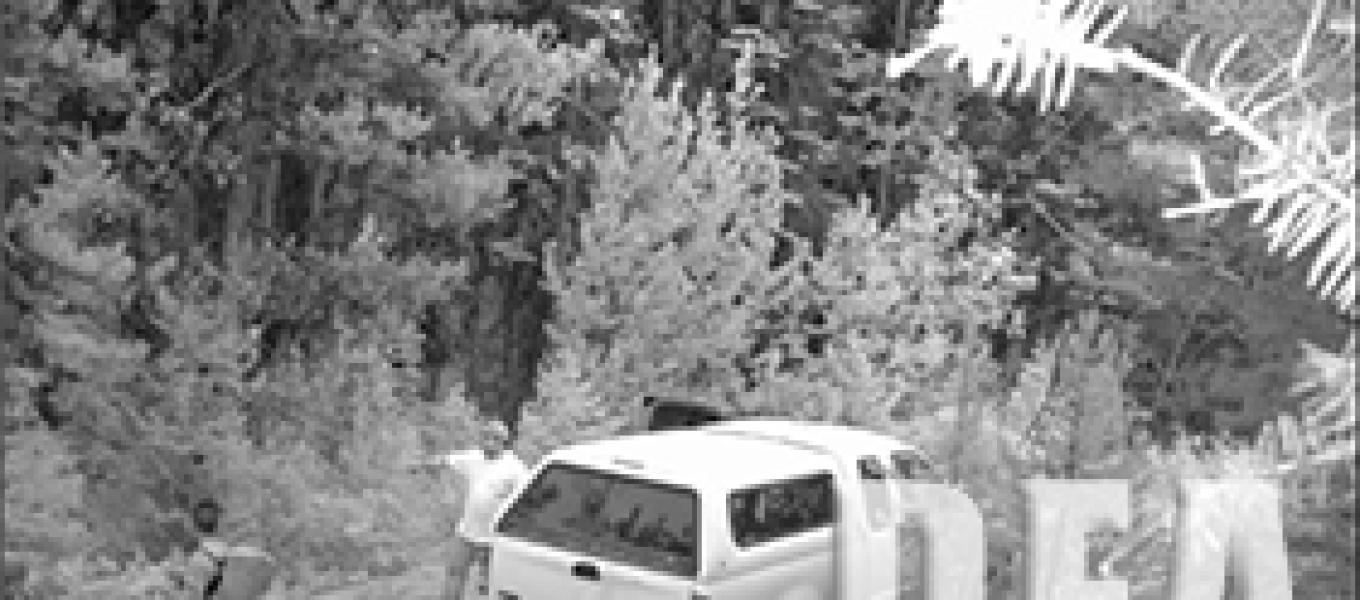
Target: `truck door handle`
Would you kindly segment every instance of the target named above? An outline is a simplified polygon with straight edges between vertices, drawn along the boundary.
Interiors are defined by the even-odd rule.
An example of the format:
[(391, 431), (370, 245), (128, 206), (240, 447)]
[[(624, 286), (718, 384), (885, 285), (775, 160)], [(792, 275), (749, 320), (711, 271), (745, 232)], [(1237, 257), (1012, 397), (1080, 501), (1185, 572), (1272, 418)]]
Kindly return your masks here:
[(600, 577), (599, 569), (597, 565), (586, 562), (581, 562), (572, 565), (572, 575), (575, 577), (592, 581), (598, 581)]

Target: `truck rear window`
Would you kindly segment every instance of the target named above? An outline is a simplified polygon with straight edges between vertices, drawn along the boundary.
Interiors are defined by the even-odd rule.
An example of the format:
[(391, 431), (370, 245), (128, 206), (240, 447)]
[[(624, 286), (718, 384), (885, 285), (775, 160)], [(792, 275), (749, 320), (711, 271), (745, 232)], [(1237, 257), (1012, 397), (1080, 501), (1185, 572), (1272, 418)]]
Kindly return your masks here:
[(514, 502), (496, 526), (496, 533), (573, 552), (586, 554), (663, 573), (687, 577), (696, 576), (698, 563), (698, 496), (690, 489), (564, 463), (552, 463), (546, 467)]

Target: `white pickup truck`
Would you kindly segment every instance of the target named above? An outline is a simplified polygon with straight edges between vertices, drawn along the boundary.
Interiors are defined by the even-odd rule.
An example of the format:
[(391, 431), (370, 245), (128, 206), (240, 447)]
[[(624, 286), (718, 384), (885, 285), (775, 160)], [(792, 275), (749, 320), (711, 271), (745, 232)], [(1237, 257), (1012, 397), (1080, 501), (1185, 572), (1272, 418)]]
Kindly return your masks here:
[(896, 475), (910, 478), (922, 462), (918, 452), (893, 438), (857, 428), (777, 420), (737, 419), (696, 428), (645, 433), (568, 446), (550, 453), (531, 472), (531, 477), (513, 493), (497, 515), (485, 577), (479, 587), (493, 600), (883, 600), (899, 597), (898, 534), (902, 512), (898, 489), (887, 483)]

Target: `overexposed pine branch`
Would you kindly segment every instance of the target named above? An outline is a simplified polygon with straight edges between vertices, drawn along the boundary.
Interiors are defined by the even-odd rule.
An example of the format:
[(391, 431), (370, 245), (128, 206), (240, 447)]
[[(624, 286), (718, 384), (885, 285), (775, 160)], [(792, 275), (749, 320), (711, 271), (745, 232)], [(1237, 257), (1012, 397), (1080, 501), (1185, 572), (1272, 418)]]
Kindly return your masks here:
[(1309, 53), (1312, 42), (1318, 32), (1326, 6), (1328, 0), (1315, 0), (1305, 32), (1300, 39), (1299, 47), (1291, 63), (1291, 77), (1295, 79), (1301, 78)]
[[(1339, 155), (1331, 151), (1329, 122), (1303, 93), (1331, 71), (1322, 69), (1304, 77), (1311, 47), (1321, 28), (1326, 0), (1315, 0), (1294, 58), (1236, 92), (1222, 83), (1247, 43), (1247, 35), (1238, 36), (1219, 54), (1202, 86), (1188, 78), (1193, 56), (1202, 38), (1193, 38), (1173, 71), (1128, 48), (1108, 48), (1103, 45), (1127, 13), (1124, 7), (1110, 7), (1102, 0), (946, 0), (940, 10), (940, 25), (930, 32), (923, 47), (888, 63), (888, 76), (896, 76), (938, 50), (946, 53), (950, 69), (966, 62), (975, 86), (990, 84), (992, 93), (1025, 92), (1041, 78), (1039, 110), (1064, 107), (1069, 99), (1079, 70), (1131, 69), (1174, 89), (1217, 121), (1220, 129), (1236, 134), (1254, 148), (1249, 165), (1240, 171), (1246, 191), (1235, 198), (1222, 198), (1210, 193), (1197, 158), (1193, 166), (1202, 195), (1201, 203), (1166, 211), (1168, 217), (1214, 212), (1249, 201), (1258, 204), (1257, 224), (1269, 223), (1270, 251), (1282, 251), (1292, 258), (1321, 242), (1309, 279), (1323, 297), (1349, 309), (1356, 291), (1354, 175), (1337, 167), (1354, 164), (1354, 144)], [(1281, 92), (1266, 95), (1286, 74), (1289, 86)], [(1302, 107), (1295, 114), (1276, 114), (1288, 102)], [(1328, 30), (1354, 33), (1332, 21)]]
[(951, 70), (965, 63), (974, 86), (982, 87), (991, 81), (993, 94), (1003, 94), (1012, 90), (1023, 94), (1037, 84), (1041, 110), (1059, 109), (1066, 105), (1075, 87), (1075, 78), (1079, 69), (1111, 71), (1117, 67), (1114, 56), (1103, 45), (1128, 13), (1124, 6), (1110, 11), (1103, 0), (1039, 0), (999, 3), (988, 0), (955, 0), (940, 6), (939, 24), (929, 33), (925, 45), (907, 55), (890, 59), (887, 66), (888, 77), (896, 77), (937, 51), (945, 51)]
[(1158, 80), (1186, 96), (1203, 110), (1240, 135), (1259, 151), (1269, 156), (1277, 156), (1282, 154), (1276, 142), (1241, 115), (1231, 109), (1224, 100), (1210, 93), (1204, 88), (1191, 81), (1184, 75), (1150, 60), (1133, 50), (1126, 49), (1117, 53), (1119, 62), (1134, 70)]

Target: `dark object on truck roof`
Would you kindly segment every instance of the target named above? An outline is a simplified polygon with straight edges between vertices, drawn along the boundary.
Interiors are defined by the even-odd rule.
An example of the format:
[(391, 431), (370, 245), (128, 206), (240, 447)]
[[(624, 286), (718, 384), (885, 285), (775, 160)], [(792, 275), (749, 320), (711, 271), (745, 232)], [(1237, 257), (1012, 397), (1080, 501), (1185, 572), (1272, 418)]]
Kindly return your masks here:
[(694, 399), (660, 399), (650, 396), (643, 399), (643, 405), (649, 410), (647, 431), (662, 431), (695, 427), (732, 419), (737, 415), (728, 407), (711, 401)]

